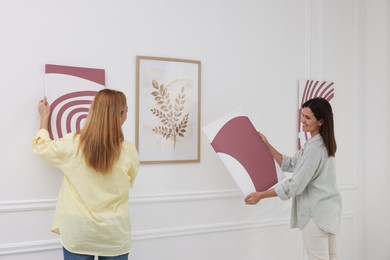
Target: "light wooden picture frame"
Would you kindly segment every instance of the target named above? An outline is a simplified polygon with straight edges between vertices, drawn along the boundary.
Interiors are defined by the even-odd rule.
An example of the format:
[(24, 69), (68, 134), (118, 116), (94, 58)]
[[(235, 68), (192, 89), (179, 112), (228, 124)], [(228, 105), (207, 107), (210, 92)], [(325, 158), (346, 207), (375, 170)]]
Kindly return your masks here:
[(192, 60), (144, 56), (136, 56), (136, 146), (138, 150), (141, 164), (166, 163), (175, 163), (200, 162), (200, 122), (201, 112), (200, 108), (201, 100), (201, 61)]

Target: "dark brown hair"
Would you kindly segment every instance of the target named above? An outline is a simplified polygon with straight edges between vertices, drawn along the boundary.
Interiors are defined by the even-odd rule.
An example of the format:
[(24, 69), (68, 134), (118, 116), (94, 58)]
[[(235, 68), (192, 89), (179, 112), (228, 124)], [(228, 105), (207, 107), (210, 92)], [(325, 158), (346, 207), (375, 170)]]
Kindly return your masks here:
[(334, 158), (337, 148), (334, 132), (334, 125), (332, 108), (329, 102), (325, 98), (316, 97), (305, 102), (302, 106), (302, 108), (308, 107), (313, 113), (317, 120), (322, 120), (323, 122), (320, 128), (320, 132), (319, 132), (323, 139), (326, 148), (328, 152), (328, 156), (333, 156)]

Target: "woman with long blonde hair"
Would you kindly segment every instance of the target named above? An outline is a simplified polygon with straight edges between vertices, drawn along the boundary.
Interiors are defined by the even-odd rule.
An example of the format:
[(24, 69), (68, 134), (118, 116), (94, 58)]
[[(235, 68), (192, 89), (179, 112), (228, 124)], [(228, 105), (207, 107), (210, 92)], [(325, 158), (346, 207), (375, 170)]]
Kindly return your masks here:
[(77, 132), (68, 134), (57, 140), (51, 140), (48, 130), (50, 107), (45, 97), (39, 102), (40, 128), (33, 140), (33, 152), (49, 163), (59, 168), (64, 173), (64, 177), (58, 198), (55, 216), (51, 231), (60, 235), (65, 260), (93, 260), (96, 255), (99, 260), (108, 259), (114, 259), (119, 260), (128, 259), (128, 254), (131, 249), (131, 229), (128, 204), (128, 192), (133, 183), (139, 167), (138, 154), (134, 145), (124, 140), (122, 125), (127, 117), (127, 106), (126, 97), (122, 92), (110, 89), (103, 89), (97, 93), (91, 105), (85, 126)]

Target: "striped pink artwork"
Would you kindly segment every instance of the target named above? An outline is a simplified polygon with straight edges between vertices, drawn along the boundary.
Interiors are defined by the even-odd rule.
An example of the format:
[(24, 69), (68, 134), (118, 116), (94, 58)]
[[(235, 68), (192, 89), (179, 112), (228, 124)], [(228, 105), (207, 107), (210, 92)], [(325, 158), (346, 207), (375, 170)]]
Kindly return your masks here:
[(45, 67), (45, 94), (51, 107), (51, 111), (48, 128), (51, 138), (56, 139), (63, 137), (65, 134), (77, 131), (81, 128), (87, 117), (88, 111), (94, 97), (99, 90), (104, 88), (105, 80), (105, 71), (101, 69), (86, 68), (47, 64)]
[(301, 116), (301, 108), (304, 103), (309, 100), (315, 97), (321, 97), (327, 99), (331, 104), (334, 97), (334, 82), (323, 81), (305, 80), (299, 80), (299, 101), (298, 114), (298, 149), (301, 149), (306, 141), (310, 138), (310, 133), (306, 133), (302, 131)]

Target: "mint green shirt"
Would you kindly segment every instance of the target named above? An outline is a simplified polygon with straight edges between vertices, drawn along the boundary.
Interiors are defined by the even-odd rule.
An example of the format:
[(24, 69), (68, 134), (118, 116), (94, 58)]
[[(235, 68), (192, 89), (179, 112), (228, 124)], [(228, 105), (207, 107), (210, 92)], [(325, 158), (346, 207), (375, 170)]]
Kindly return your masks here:
[(342, 207), (341, 204), (341, 198), (337, 184), (335, 166), (335, 157), (329, 157), (321, 135), (317, 135), (308, 140), (302, 149), (297, 152), (292, 158), (283, 154), (283, 159), (281, 167), (284, 172), (293, 172), (292, 177), (275, 185), (274, 188), (279, 198), (286, 200), (292, 197), (291, 227), (296, 228), (303, 229), (310, 219), (314, 220), (318, 227), (327, 232), (335, 234), (339, 231)]

